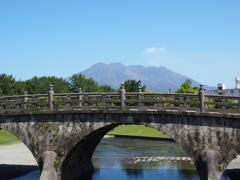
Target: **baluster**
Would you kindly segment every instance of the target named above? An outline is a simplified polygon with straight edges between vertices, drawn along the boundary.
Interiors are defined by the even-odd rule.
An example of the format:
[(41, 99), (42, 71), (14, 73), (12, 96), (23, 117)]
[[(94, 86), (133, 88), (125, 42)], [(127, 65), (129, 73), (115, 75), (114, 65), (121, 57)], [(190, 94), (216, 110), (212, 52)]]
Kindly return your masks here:
[(200, 84), (199, 94), (197, 95), (199, 95), (200, 105), (200, 112), (204, 112), (205, 106), (205, 92), (204, 88), (202, 84)]
[(139, 92), (140, 94), (138, 94), (138, 101), (139, 101), (138, 105), (139, 107), (143, 107), (144, 105), (143, 101), (144, 97), (142, 93), (141, 95), (141, 88), (139, 86)]
[(1, 104), (4, 104), (5, 100), (4, 102), (4, 99), (2, 99), (0, 100), (0, 110), (2, 110), (6, 108), (4, 107), (6, 106), (2, 105)]
[(188, 95), (186, 98), (187, 103), (186, 101), (186, 108), (189, 108), (190, 106), (190, 99)]
[(35, 100), (37, 109), (38, 108), (41, 108), (40, 104), (37, 102), (41, 101), (39, 97), (37, 98), (36, 96)]
[[(24, 95), (23, 102), (26, 103), (27, 103), (28, 99), (29, 98), (25, 96), (27, 96), (27, 92), (25, 90)], [(27, 108), (27, 104), (23, 104), (23, 108), (26, 109)]]
[(237, 102), (238, 110), (240, 110), (240, 99), (236, 101), (239, 101)]
[(221, 105), (221, 109), (224, 110), (226, 110), (226, 97), (224, 96), (223, 95), (221, 99), (221, 103), (225, 104), (223, 105)]
[(85, 94), (84, 97), (84, 101), (83, 105), (86, 107), (90, 106), (89, 105), (88, 98), (88, 94)]
[(54, 93), (53, 89), (53, 85), (51, 83), (49, 90), (49, 95), (48, 93), (49, 97), (49, 111), (52, 111), (53, 109), (53, 102), (54, 98), (53, 97)]
[[(161, 103), (158, 103), (158, 105), (160, 108), (164, 107), (164, 103), (163, 102), (159, 102)], [(163, 101), (163, 97), (160, 93), (159, 97), (156, 97), (160, 100), (158, 101)]]
[[(174, 103), (170, 102), (170, 107), (174, 107)], [(170, 100), (173, 101), (174, 99), (174, 97), (172, 96), (170, 96)]]
[(124, 84), (122, 83), (120, 87), (121, 87), (120, 94), (120, 95), (121, 108), (123, 108), (125, 107), (125, 101), (126, 97), (125, 94), (126, 92), (124, 88)]
[(179, 108), (183, 108), (184, 106), (184, 102), (183, 104), (184, 98), (182, 94), (180, 94), (179, 99)]
[[(78, 95), (78, 100), (81, 101), (82, 99), (82, 95), (80, 95), (82, 94)], [(80, 107), (82, 107), (82, 102), (79, 102), (78, 105)], [(82, 93), (82, 91), (80, 87), (79, 89), (79, 93)]]
[(31, 106), (32, 108), (36, 108), (36, 96), (32, 96), (31, 101)]
[(20, 109), (21, 107), (20, 100), (19, 96), (17, 96), (15, 101), (16, 101), (15, 109)]
[[(93, 107), (96, 107), (96, 102), (93, 101), (92, 104)], [(93, 95), (92, 100), (96, 100), (96, 96), (94, 96)]]
[[(208, 109), (208, 104), (206, 102), (208, 102), (208, 98), (205, 96), (205, 109)], [(206, 96), (206, 88), (204, 88), (205, 94)]]
[(112, 97), (108, 95), (104, 98), (106, 98), (106, 107), (111, 107), (111, 102), (108, 102), (112, 100), (111, 98)]
[(107, 94), (102, 94), (102, 107), (106, 107), (107, 105), (106, 98), (107, 100), (106, 95)]
[[(154, 102), (154, 106), (153, 104), (154, 107), (158, 107), (158, 103)], [(154, 101), (158, 99), (158, 96), (154, 96), (154, 100), (153, 98)]]
[(66, 101), (67, 99), (66, 105), (65, 103), (65, 108), (68, 109), (71, 107), (70, 99), (71, 100), (70, 94), (67, 94)]

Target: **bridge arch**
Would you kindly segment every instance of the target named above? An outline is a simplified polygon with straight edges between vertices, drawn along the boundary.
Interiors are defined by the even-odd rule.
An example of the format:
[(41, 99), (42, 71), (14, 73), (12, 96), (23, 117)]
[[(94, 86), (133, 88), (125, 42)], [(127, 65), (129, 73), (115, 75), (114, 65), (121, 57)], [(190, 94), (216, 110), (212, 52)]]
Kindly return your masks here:
[[(176, 112), (163, 112), (159, 111), (155, 112), (131, 112), (130, 111), (84, 111), (80, 113), (71, 111), (67, 112), (58, 112), (34, 114), (10, 115), (0, 116), (0, 127), (11, 132), (22, 140), (29, 148), (40, 165), (41, 158), (44, 152), (51, 151), (55, 152), (60, 158), (59, 164), (55, 164), (56, 168), (55, 170), (59, 179), (66, 177), (69, 170), (74, 167), (74, 164), (81, 166), (74, 161), (74, 156), (81, 160), (81, 155), (85, 154), (87, 158), (91, 156), (97, 144), (106, 133), (113, 128), (121, 124), (143, 124), (161, 131), (168, 135), (178, 142), (194, 161), (199, 174), (204, 174), (201, 180), (208, 178), (210, 173), (215, 174), (214, 180), (219, 176), (218, 168), (221, 167), (220, 171), (224, 171), (227, 166), (240, 152), (240, 124), (238, 116), (220, 114)], [(91, 150), (83, 151), (79, 154), (73, 153), (84, 144), (89, 137), (89, 143), (91, 139), (94, 139)], [(208, 165), (211, 159), (214, 159), (215, 167), (215, 173), (210, 172)], [(92, 168), (92, 163), (86, 159), (88, 166), (77, 172), (84, 173)]]
[[(94, 169), (91, 159), (92, 161), (92, 156), (99, 142), (100, 142), (104, 135), (105, 135), (111, 130), (120, 125), (125, 124), (130, 124), (128, 123), (116, 123), (112, 124), (108, 124), (103, 127), (100, 128), (92, 131), (82, 139), (70, 150), (68, 154), (65, 158), (61, 166), (61, 179), (63, 180), (74, 179), (78, 177), (84, 175), (82, 174), (90, 172)], [(144, 123), (139, 123), (139, 125), (144, 125), (150, 127), (154, 129), (159, 130), (170, 136), (181, 146), (183, 145), (178, 137), (174, 132), (173, 130), (163, 126), (159, 123), (148, 123), (142, 122)], [(192, 152), (191, 149), (187, 148), (188, 152)], [(187, 147), (187, 143), (184, 143), (185, 147)], [(193, 155), (192, 158), (196, 159)]]
[(38, 149), (35, 145), (34, 147), (34, 142), (36, 141), (32, 133), (29, 133), (32, 131), (32, 127), (29, 122), (15, 122), (11, 123), (7, 122), (8, 123), (1, 123), (1, 129), (3, 129), (7, 131), (15, 136), (26, 146), (33, 156), (38, 164), (40, 163), (38, 156), (37, 158), (37, 153)]
[[(69, 151), (69, 153), (63, 161), (61, 169), (61, 179), (68, 179), (72, 176), (76, 177), (84, 173), (92, 170), (93, 166), (91, 161), (93, 153), (97, 145), (105, 134), (112, 129), (119, 125), (124, 124), (134, 124), (145, 125), (163, 132), (174, 139), (186, 152), (194, 161), (197, 159), (197, 151), (195, 151), (194, 147), (197, 147), (199, 138), (195, 138), (197, 139), (192, 138), (187, 129), (183, 128), (186, 125), (182, 124), (182, 116), (160, 116), (142, 115), (144, 116), (134, 114), (126, 115), (128, 116), (123, 116), (120, 120), (121, 123), (116, 123), (120, 119), (115, 119), (114, 116), (111, 116), (110, 122), (104, 126), (98, 129), (93, 130), (87, 135)], [(97, 125), (97, 121), (93, 124)]]
[[(24, 143), (22, 139), (19, 139), (19, 141), (15, 141), (14, 143), (3, 145), (1, 148), (1, 155), (5, 158), (1, 159), (0, 170), (0, 174), (2, 174), (1, 178), (6, 179), (10, 179), (25, 175), (33, 171), (39, 170), (39, 166), (37, 161), (30, 149)], [(10, 136), (6, 136), (12, 138), (14, 135), (17, 140), (17, 136), (2, 124), (1, 128), (0, 129), (0, 134), (2, 130), (3, 131), (6, 131), (2, 133)]]

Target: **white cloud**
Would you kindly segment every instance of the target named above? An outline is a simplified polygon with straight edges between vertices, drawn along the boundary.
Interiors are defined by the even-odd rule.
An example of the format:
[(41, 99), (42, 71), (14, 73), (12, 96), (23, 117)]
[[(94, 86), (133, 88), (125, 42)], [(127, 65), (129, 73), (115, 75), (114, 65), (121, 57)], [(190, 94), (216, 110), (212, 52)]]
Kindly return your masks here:
[(156, 51), (156, 47), (152, 47), (145, 50), (149, 53), (153, 53), (152, 52)]
[(152, 53), (161, 52), (161, 53), (165, 51), (165, 48), (164, 48), (150, 47), (152, 48), (147, 48), (145, 52), (150, 53)]

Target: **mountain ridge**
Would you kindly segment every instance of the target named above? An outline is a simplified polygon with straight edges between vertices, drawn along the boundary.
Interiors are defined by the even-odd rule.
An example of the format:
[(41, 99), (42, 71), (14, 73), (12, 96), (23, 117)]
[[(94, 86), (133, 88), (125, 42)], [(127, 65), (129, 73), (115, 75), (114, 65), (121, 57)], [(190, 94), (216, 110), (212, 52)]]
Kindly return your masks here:
[[(83, 74), (87, 78), (92, 78), (97, 81), (100, 86), (104, 84), (109, 85), (116, 89), (119, 88), (120, 84), (125, 81), (129, 79), (134, 80), (142, 80), (142, 85), (146, 85), (148, 90), (160, 92), (167, 92), (170, 88), (173, 92), (177, 90), (186, 79), (191, 79), (193, 82), (192, 87), (199, 87), (200, 83), (190, 78), (174, 72), (162, 66), (158, 67), (154, 66), (146, 67), (139, 65), (135, 65), (125, 66), (118, 62), (107, 64), (100, 62), (93, 65), (89, 68), (76, 74)], [(215, 87), (205, 86), (208, 89), (212, 89)], [(65, 78), (68, 79), (70, 78)]]

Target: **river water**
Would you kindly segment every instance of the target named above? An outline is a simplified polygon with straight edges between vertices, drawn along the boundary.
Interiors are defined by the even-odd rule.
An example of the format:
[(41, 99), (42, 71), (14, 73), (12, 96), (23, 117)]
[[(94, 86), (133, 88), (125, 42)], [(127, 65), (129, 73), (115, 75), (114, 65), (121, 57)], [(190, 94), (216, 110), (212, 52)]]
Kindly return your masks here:
[[(158, 160), (164, 157), (187, 157), (187, 155), (183, 149), (175, 142), (152, 140), (139, 139), (121, 138), (107, 137), (109, 138), (103, 138), (97, 147), (95, 151), (92, 159), (95, 169), (91, 180), (150, 180), (148, 179), (155, 180), (161, 179), (176, 180), (199, 180), (197, 172), (194, 165), (189, 162), (191, 161), (181, 160)], [(11, 180), (38, 180), (40, 176), (39, 171), (35, 171), (27, 175), (17, 178)], [(231, 180), (224, 174), (221, 176), (221, 180)], [(156, 162), (153, 162), (155, 158)]]

